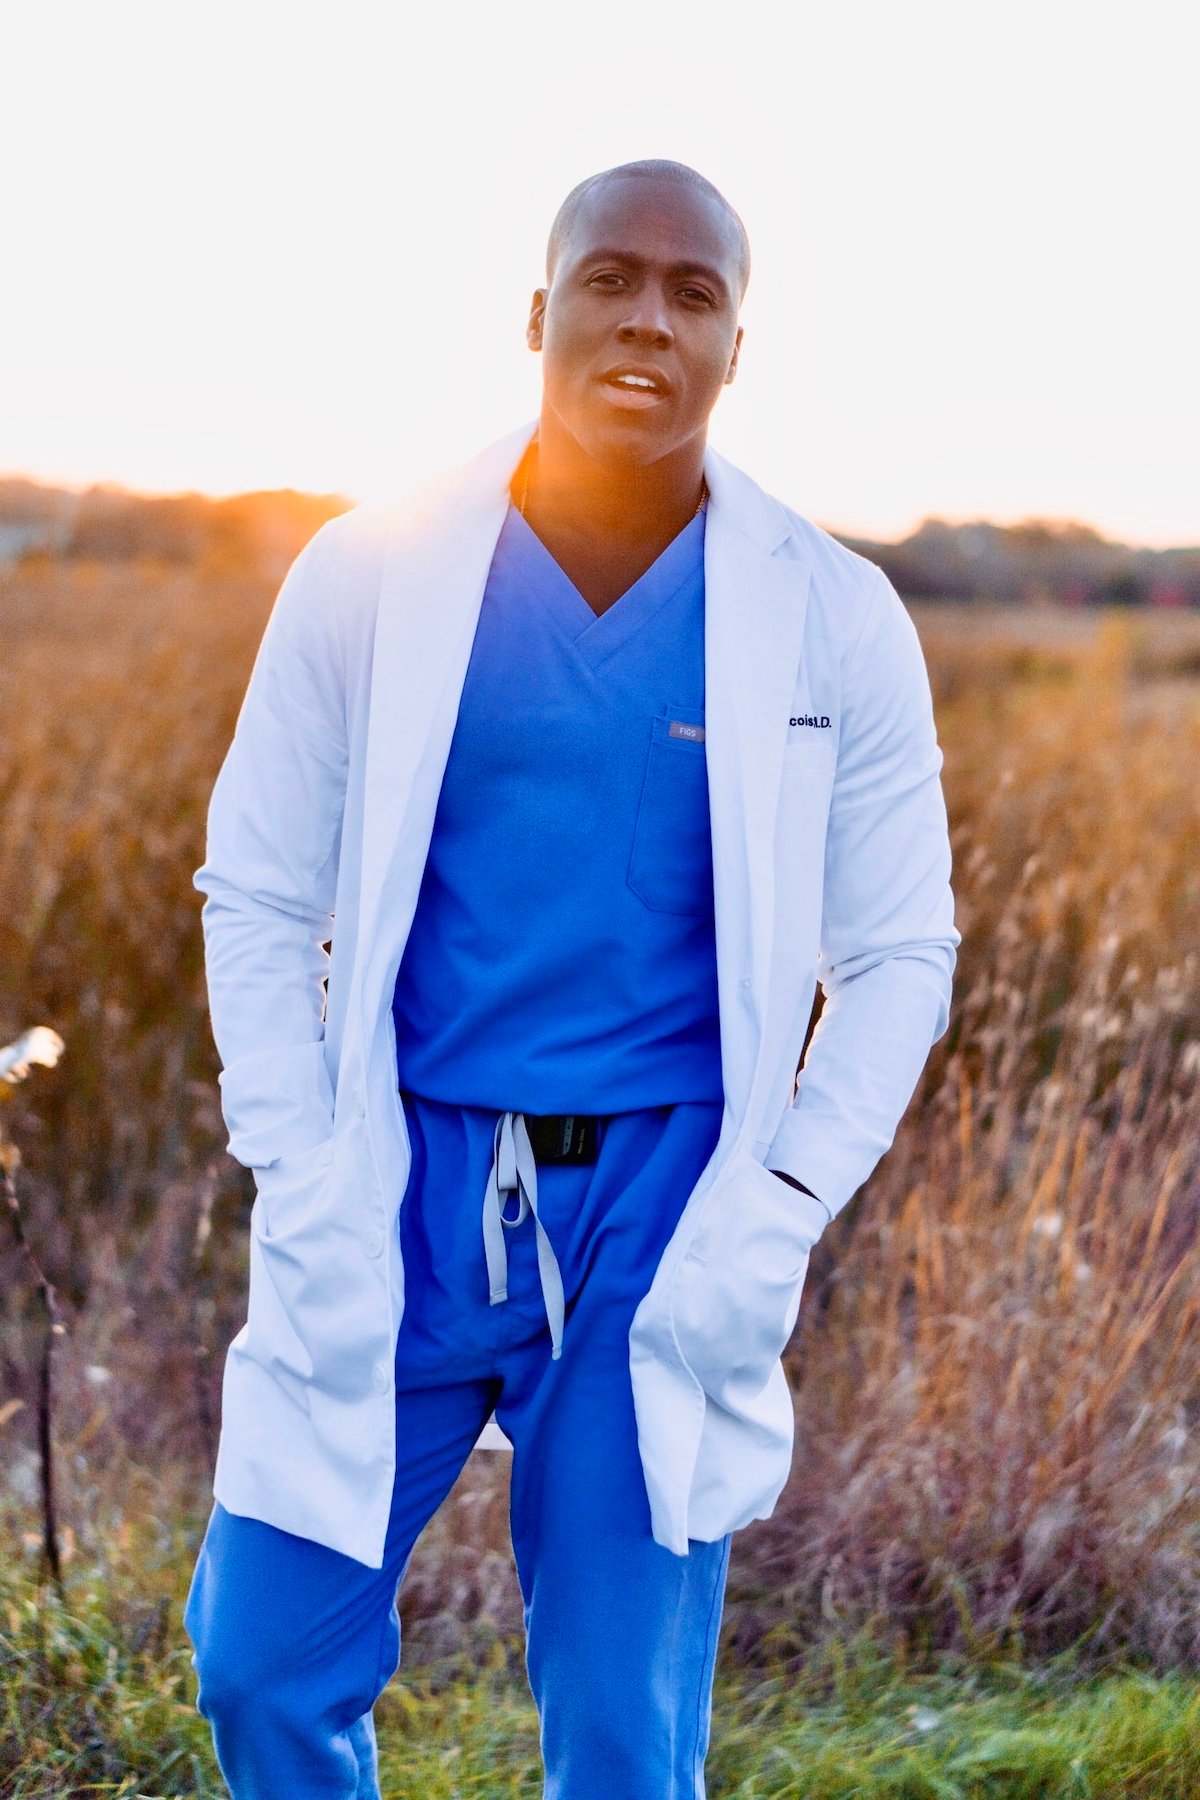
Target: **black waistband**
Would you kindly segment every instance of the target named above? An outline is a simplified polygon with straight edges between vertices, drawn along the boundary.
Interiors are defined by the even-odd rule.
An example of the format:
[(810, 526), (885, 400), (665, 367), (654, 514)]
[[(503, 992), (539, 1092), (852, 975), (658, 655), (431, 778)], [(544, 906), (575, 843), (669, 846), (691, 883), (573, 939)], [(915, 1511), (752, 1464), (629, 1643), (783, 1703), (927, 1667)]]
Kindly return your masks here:
[(596, 1161), (598, 1146), (598, 1128), (604, 1115), (554, 1115), (536, 1116), (523, 1114), (535, 1161), (550, 1163), (592, 1163)]
[[(535, 1161), (547, 1163), (593, 1163), (597, 1160), (600, 1125), (611, 1115), (592, 1115), (570, 1114), (537, 1115), (523, 1113)], [(423, 1097), (401, 1085), (400, 1092), (402, 1101), (407, 1095), (418, 1101)], [(451, 1102), (432, 1100), (434, 1106), (447, 1106)]]

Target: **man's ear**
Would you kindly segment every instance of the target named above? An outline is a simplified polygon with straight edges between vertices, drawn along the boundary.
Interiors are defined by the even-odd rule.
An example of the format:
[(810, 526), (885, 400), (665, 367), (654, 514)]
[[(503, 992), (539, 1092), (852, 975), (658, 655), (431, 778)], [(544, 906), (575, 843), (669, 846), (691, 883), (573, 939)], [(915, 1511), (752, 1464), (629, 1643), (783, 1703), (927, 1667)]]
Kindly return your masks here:
[(540, 288), (535, 290), (532, 298), (526, 330), (527, 344), (531, 351), (538, 352), (542, 347), (544, 317), (548, 294), (546, 289)]
[(743, 329), (740, 325), (737, 330), (733, 352), (724, 381), (726, 385), (732, 383), (736, 375), (740, 350), (743, 338)]

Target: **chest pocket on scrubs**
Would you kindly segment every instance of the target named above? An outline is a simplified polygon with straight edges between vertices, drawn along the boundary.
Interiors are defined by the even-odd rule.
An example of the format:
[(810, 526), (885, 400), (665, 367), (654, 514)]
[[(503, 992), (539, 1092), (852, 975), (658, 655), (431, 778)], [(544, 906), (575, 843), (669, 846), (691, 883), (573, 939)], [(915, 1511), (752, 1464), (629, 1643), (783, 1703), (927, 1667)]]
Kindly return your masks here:
[(692, 709), (673, 709), (653, 719), (627, 877), (628, 885), (650, 910), (701, 917), (713, 911), (712, 854), (703, 715)]

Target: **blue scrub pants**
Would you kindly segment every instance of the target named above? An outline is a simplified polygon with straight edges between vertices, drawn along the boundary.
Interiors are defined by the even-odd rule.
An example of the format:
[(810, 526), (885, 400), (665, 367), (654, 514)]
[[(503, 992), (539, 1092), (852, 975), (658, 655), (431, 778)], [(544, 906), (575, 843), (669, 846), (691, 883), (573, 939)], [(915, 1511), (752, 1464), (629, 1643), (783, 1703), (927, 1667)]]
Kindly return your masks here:
[(218, 1762), (236, 1800), (379, 1800), (373, 1704), (399, 1665), (400, 1627), (395, 1594), (420, 1532), (446, 1497), (492, 1410), (512, 1442), (511, 1531), (524, 1606), (527, 1671), (538, 1710), (548, 1800), (700, 1800), (730, 1539), (692, 1544), (683, 1558), (654, 1543), (638, 1448), (628, 1363), (628, 1328), (686, 1199), (718, 1139), (721, 1103), (691, 1102), (614, 1115), (602, 1123), (595, 1164), (538, 1164), (536, 1199), (563, 1277), (567, 1310), (561, 1357), (553, 1361), (531, 1215), (507, 1234), (508, 1299), (491, 1305), (480, 1220), (498, 1114), (404, 1095), (414, 1162), (398, 1222), (406, 1271), (406, 1302), (396, 1348), (396, 1476), (382, 1569), (377, 1571), (321, 1545), (214, 1505), (184, 1612), (199, 1681), (198, 1708), (211, 1724)]

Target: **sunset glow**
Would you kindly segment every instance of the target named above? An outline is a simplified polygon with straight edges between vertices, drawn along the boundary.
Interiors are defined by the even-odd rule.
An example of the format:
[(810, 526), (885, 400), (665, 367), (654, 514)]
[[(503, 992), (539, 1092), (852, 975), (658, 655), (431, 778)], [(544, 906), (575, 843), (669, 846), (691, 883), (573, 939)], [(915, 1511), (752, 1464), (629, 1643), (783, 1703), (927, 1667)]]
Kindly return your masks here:
[(755, 255), (741, 372), (714, 419), (713, 442), (796, 508), (838, 529), (894, 538), (925, 517), (1082, 518), (1110, 535), (1149, 544), (1200, 542), (1200, 373), (1190, 77), (1177, 6), (1152, 4), (1114, 25), (1083, 5), (791, 7), (781, 28), (764, 0), (719, 15), (652, 6), (531, 23), (515, 10), (468, 6), (439, 12), (356, 5), (70, 6), (52, 1), (5, 26), (6, 95), (0, 118), (9, 256), (0, 339), (0, 471), (75, 484), (108, 480), (150, 490), (298, 487), (382, 498), (467, 455), (537, 410), (538, 366), (522, 337), (551, 215), (580, 176), (632, 156), (667, 155), (693, 163), (721, 186), (745, 217)]

